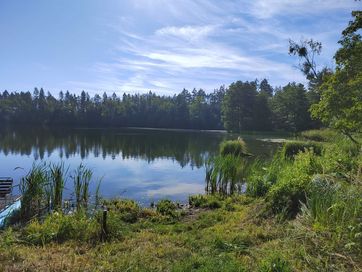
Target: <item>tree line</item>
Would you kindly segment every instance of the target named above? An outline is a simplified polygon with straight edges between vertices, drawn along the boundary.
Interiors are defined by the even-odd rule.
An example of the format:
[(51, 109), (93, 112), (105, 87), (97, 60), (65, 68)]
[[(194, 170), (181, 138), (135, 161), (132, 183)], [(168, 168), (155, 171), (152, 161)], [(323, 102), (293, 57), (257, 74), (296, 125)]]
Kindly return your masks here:
[(273, 89), (265, 78), (260, 82), (256, 81), (246, 82), (238, 81), (231, 84), (227, 89), (223, 86), (208, 94), (202, 89), (189, 91), (185, 89), (177, 95), (169, 96), (162, 96), (151, 92), (144, 94), (123, 94), (122, 98), (113, 93), (110, 97), (105, 93), (101, 96), (97, 94), (92, 97), (83, 90), (80, 95), (72, 94), (68, 91), (64, 93), (60, 92), (58, 98), (54, 97), (50, 92), (45, 93), (44, 88), (35, 88), (33, 92), (11, 92), (5, 91), (0, 94), (0, 123), (17, 124), (59, 126), (110, 127), (146, 127), (196, 129), (225, 129), (229, 131), (238, 132), (248, 130), (257, 130), (261, 131), (278, 130), (297, 131), (315, 126), (311, 119), (308, 111), (310, 104), (307, 91), (302, 84), (291, 83), (283, 87)]

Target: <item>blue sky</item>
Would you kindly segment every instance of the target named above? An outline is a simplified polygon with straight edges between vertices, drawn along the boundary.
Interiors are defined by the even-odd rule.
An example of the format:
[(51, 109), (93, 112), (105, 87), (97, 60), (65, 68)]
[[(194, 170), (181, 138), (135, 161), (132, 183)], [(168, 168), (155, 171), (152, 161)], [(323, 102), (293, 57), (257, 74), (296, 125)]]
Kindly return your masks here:
[(304, 78), (296, 68), (297, 60), (287, 54), (289, 38), (297, 41), (303, 38), (313, 38), (323, 43), (323, 52), (318, 61), (321, 66), (334, 67), (332, 57), (337, 47), (341, 32), (351, 18), (351, 11), (362, 7), (362, 3), (351, 0), (296, 0), (292, 1), (274, 0), (237, 0), (231, 1), (209, 0), (63, 0), (0, 0), (0, 90), (19, 91), (32, 91), (36, 85), (56, 95), (60, 90), (78, 93), (83, 89), (91, 93), (114, 92), (120, 94), (124, 92), (144, 92), (151, 90), (161, 94), (174, 94), (184, 89), (201, 88), (207, 91), (211, 91), (223, 84), (227, 85), (236, 80), (250, 80), (267, 78), (273, 86), (283, 85), (291, 81), (305, 82)]

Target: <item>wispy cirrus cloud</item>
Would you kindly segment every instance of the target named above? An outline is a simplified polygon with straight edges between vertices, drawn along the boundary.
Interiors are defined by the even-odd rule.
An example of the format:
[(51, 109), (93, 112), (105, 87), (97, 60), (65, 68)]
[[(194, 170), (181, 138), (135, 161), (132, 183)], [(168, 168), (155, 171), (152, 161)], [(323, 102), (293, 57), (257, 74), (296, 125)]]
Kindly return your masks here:
[(135, 9), (145, 15), (144, 22), (154, 18), (156, 12), (167, 15), (158, 16), (153, 24), (144, 29), (135, 21), (112, 26), (119, 38), (113, 48), (115, 56), (110, 60), (95, 63), (91, 68), (97, 75), (94, 85), (100, 85), (120, 91), (142, 92), (152, 90), (167, 93), (179, 92), (184, 87), (190, 89), (194, 87), (210, 90), (223, 84), (227, 85), (236, 80), (250, 80), (266, 78), (274, 85), (282, 85), (292, 81), (306, 82), (304, 78), (295, 68), (296, 60), (287, 55), (288, 38), (296, 40), (312, 37), (324, 43), (324, 52), (320, 58), (321, 65), (333, 65), (332, 56), (337, 47), (338, 31), (348, 22), (325, 17), (328, 13), (334, 14), (342, 9), (344, 17), (354, 5), (335, 0), (328, 4), (323, 1), (300, 0), (294, 1), (269, 1), (263, 0), (251, 1), (227, 1), (217, 2), (204, 0), (200, 1), (161, 1), (138, 0), (134, 4)]

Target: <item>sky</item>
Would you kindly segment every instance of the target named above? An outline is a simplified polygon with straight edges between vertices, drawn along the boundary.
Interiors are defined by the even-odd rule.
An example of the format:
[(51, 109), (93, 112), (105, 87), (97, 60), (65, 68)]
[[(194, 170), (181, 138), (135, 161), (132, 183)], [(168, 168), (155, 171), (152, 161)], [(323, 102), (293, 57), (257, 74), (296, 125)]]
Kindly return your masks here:
[(17, 91), (31, 91), (37, 86), (56, 95), (60, 90), (80, 93), (83, 89), (91, 94), (100, 93), (143, 93), (151, 90), (160, 94), (171, 95), (186, 89), (201, 88), (208, 92), (222, 85), (226, 86), (237, 80), (247, 81), (266, 78), (274, 86), (281, 86), (293, 81), (305, 83), (305, 79), (297, 68), (298, 60), (288, 55), (288, 39), (298, 40), (313, 38), (323, 43), (322, 53), (317, 60), (319, 66), (334, 67), (333, 55), (338, 48), (338, 41), (342, 31), (351, 19), (351, 10), (362, 9), (362, 2), (350, 0), (229, 0), (34, 0), (0, 0), (0, 90)]

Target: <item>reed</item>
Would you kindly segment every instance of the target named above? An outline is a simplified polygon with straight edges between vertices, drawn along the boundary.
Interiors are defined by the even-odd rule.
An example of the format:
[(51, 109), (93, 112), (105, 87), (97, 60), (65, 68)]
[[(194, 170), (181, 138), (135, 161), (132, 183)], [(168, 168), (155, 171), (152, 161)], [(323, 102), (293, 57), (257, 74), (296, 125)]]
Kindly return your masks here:
[(223, 156), (232, 155), (235, 157), (242, 157), (249, 156), (251, 155), (247, 153), (247, 150), (245, 142), (240, 138), (236, 139), (238, 140), (231, 140), (222, 142), (220, 146), (220, 155)]
[(60, 163), (58, 164), (53, 164), (49, 165), (49, 179), (50, 183), (49, 184), (50, 190), (51, 207), (55, 210), (57, 211), (61, 211), (62, 207), (62, 205), (63, 193), (66, 181), (67, 174), (69, 167), (65, 169), (64, 163)]
[(232, 155), (227, 155), (225, 156), (219, 156), (214, 158), (208, 162), (206, 169), (206, 191), (211, 194), (218, 193), (225, 195), (231, 195), (237, 192), (242, 192), (242, 186), (245, 181), (246, 167), (246, 161), (240, 157), (236, 157)]
[(48, 183), (48, 177), (45, 164), (33, 164), (31, 169), (26, 176), (21, 179), (20, 184), (20, 191), (22, 195), (20, 213), (20, 217), (23, 222), (27, 222), (28, 221), (35, 216), (40, 217), (44, 211), (47, 206), (46, 191), (45, 189)]
[(87, 209), (90, 195), (89, 191), (89, 187), (91, 180), (93, 174), (91, 170), (86, 168), (83, 164), (80, 164), (76, 170), (75, 170), (73, 178), (74, 190), (75, 197), (77, 210), (79, 210), (83, 208)]

